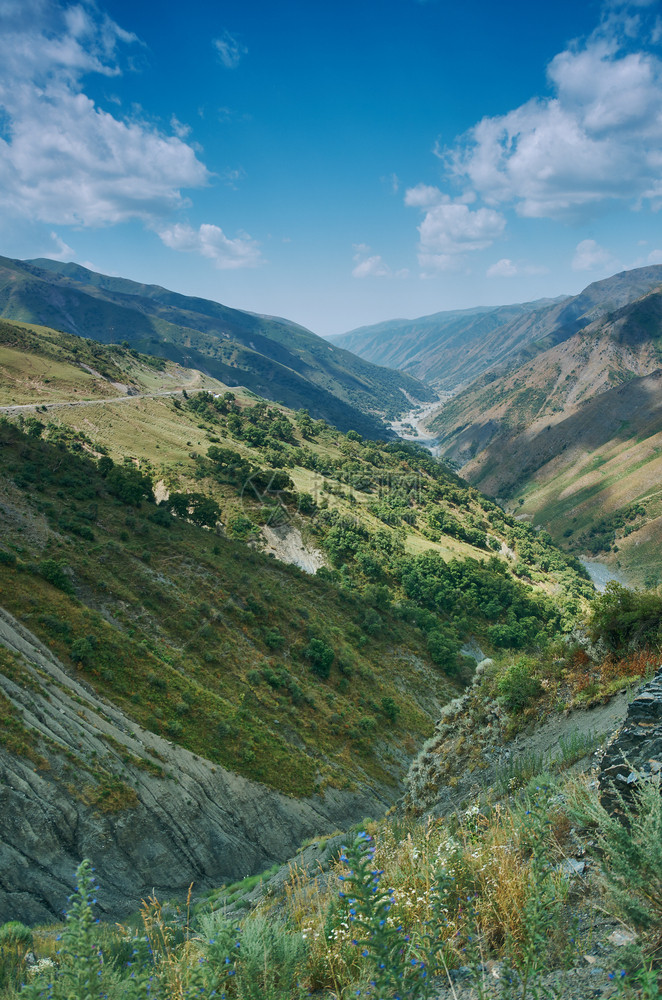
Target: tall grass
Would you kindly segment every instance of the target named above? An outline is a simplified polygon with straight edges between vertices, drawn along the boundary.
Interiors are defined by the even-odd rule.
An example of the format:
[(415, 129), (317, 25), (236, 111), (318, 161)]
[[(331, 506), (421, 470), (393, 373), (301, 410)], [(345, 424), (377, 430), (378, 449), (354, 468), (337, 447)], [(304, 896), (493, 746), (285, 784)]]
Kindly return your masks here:
[(595, 787), (580, 778), (562, 785), (529, 784), (517, 801), (426, 823), (374, 823), (351, 839), (329, 874), (310, 875), (293, 867), (283, 897), (270, 897), (240, 922), (212, 906), (170, 908), (148, 899), (134, 930), (94, 923), (94, 884), (87, 862), (78, 871), (78, 885), (53, 963), (30, 972), (18, 959), (23, 987), (6, 979), (2, 1000), (24, 997), (34, 1000), (184, 1000), (195, 997), (223, 997), (227, 1000), (296, 1000), (312, 992), (345, 1000), (360, 993), (378, 1000), (427, 1000), (445, 986), (452, 988), (456, 968), (471, 980), (476, 997), (492, 996), (485, 982), (486, 968), (498, 963), (500, 997), (523, 1000), (566, 995), (549, 986), (549, 975), (579, 963), (592, 944), (578, 933), (576, 918), (584, 892), (564, 872), (565, 852), (579, 826), (594, 843), (600, 876), (592, 891), (603, 891), (601, 906), (615, 919), (626, 921), (639, 936), (638, 950), (623, 962), (629, 972), (620, 982), (621, 995), (660, 1000), (655, 969), (662, 943), (662, 802), (657, 781), (643, 786), (637, 809), (629, 808), (626, 825), (608, 815), (599, 804)]

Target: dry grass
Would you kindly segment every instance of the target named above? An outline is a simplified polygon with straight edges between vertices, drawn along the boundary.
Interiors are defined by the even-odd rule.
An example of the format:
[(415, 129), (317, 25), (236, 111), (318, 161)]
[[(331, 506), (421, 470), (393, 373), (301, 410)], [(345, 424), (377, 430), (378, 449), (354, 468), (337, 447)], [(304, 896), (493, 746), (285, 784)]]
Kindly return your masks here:
[[(387, 921), (410, 939), (414, 950), (423, 947), (425, 935), (438, 916), (437, 893), (441, 894), (444, 925), (440, 945), (449, 968), (466, 963), (465, 949), (469, 938), (477, 934), (485, 958), (501, 954), (507, 941), (514, 956), (522, 955), (528, 946), (527, 903), (533, 890), (532, 854), (538, 833), (533, 815), (546, 809), (545, 792), (539, 792), (540, 802), (530, 807), (497, 807), (483, 815), (475, 806), (458, 818), (414, 824), (406, 830), (393, 820), (367, 826), (375, 844), (374, 867), (383, 871), (380, 885), (393, 889), (393, 905)], [(347, 866), (338, 861), (328, 882), (293, 869), (287, 888), (287, 911), (292, 924), (306, 935), (310, 948), (311, 988), (329, 988), (338, 996), (340, 983), (358, 975), (361, 965), (357, 948), (351, 944), (355, 933), (338, 892), (340, 875), (348, 876)], [(563, 856), (563, 842), (568, 835), (569, 821), (563, 812), (555, 811), (553, 824), (546, 826), (544, 852), (555, 865)], [(550, 889), (558, 900), (564, 900), (568, 892), (567, 880), (558, 872), (549, 875)], [(550, 937), (550, 950), (559, 955), (565, 945), (563, 927)]]

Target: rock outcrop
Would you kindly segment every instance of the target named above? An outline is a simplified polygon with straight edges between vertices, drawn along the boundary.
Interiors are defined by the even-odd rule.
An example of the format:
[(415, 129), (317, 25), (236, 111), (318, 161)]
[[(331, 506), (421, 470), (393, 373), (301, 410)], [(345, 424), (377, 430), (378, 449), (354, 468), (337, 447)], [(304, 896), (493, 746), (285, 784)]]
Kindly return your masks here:
[[(48, 921), (60, 916), (73, 887), (73, 874), (81, 858), (91, 858), (100, 885), (99, 906), (104, 915), (117, 918), (138, 906), (142, 898), (154, 890), (162, 899), (181, 893), (193, 882), (196, 890), (204, 890), (261, 871), (292, 856), (305, 838), (347, 826), (364, 816), (381, 814), (390, 803), (379, 791), (365, 789), (351, 793), (327, 788), (324, 795), (295, 800), (230, 772), (140, 727), (67, 669), (31, 632), (0, 608), (0, 643), (12, 653), (13, 676), (0, 675), (0, 694), (25, 736), (35, 740), (33, 756), (11, 752), (0, 744), (0, 922), (15, 919), (28, 923)], [(98, 774), (111, 774), (110, 792), (120, 792), (119, 807), (113, 808), (99, 794)]]
[(662, 666), (657, 674), (640, 692), (629, 705), (625, 722), (613, 741), (608, 746), (602, 759), (599, 782), (601, 794), (601, 802), (608, 811), (617, 814), (623, 812), (623, 806), (632, 804), (634, 791), (646, 777), (662, 779)]

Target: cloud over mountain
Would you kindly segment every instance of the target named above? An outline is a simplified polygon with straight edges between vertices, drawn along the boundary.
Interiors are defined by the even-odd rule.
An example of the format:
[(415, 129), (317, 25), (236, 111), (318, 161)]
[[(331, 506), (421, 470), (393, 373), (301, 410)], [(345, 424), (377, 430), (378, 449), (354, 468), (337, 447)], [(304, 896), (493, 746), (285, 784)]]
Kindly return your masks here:
[(202, 224), (197, 230), (187, 224), (178, 223), (160, 230), (158, 234), (165, 245), (171, 249), (184, 252), (195, 252), (213, 261), (216, 267), (223, 270), (257, 266), (262, 260), (258, 242), (243, 234), (233, 239), (227, 237), (220, 227), (210, 224)]
[(657, 205), (662, 195), (662, 62), (654, 50), (658, 33), (643, 12), (610, 5), (599, 27), (584, 43), (575, 42), (554, 57), (546, 70), (552, 96), (532, 99), (504, 115), (483, 118), (444, 154), (453, 176), (464, 185), (469, 184), (490, 206), (513, 204), (519, 215), (531, 218), (577, 216), (597, 203), (616, 199), (635, 205), (646, 199)]
[(424, 269), (439, 270), (452, 270), (467, 252), (485, 249), (504, 231), (506, 221), (503, 215), (491, 208), (483, 207), (473, 210), (465, 203), (452, 200), (437, 188), (425, 185), (418, 185), (406, 192), (405, 204), (423, 209), (425, 214), (418, 228), (420, 238), (419, 247), (419, 262)]
[(51, 224), (106, 225), (137, 218), (147, 222), (185, 204), (181, 189), (206, 185), (210, 175), (192, 147), (177, 136), (169, 135), (135, 117), (122, 119), (98, 106), (83, 90), (84, 74), (120, 75), (118, 51), (122, 46), (137, 44), (137, 39), (89, 4), (63, 8), (46, 0), (25, 0), (20, 4), (4, 3), (0, 9), (3, 26), (0, 35), (0, 107), (3, 111), (0, 138), (0, 203), (4, 211)]

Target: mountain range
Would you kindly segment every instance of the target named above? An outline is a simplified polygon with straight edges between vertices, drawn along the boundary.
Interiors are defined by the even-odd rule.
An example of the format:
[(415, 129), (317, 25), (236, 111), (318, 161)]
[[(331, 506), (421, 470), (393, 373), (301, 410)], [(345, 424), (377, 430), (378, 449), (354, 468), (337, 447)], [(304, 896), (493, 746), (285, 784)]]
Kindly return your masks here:
[(390, 436), (382, 418), (391, 418), (409, 406), (408, 396), (422, 401), (434, 399), (434, 392), (414, 377), (366, 362), (290, 321), (243, 312), (206, 299), (188, 297), (157, 286), (140, 284), (126, 279), (99, 274), (78, 265), (43, 259), (23, 262), (0, 257), (0, 316), (43, 325), (107, 343), (128, 343), (132, 348), (204, 371), (231, 386), (242, 385), (268, 399), (276, 399), (294, 408), (307, 408), (313, 416), (326, 419), (345, 430), (352, 428), (373, 438)]
[[(659, 866), (650, 831), (659, 822), (660, 790), (643, 776), (655, 773), (659, 734), (651, 722), (662, 695), (660, 676), (627, 708), (638, 685), (660, 664), (662, 595), (615, 586), (597, 596), (579, 555), (621, 560), (629, 578), (655, 582), (662, 550), (662, 286), (649, 288), (656, 273), (620, 275), (574, 298), (457, 315), (471, 341), (464, 373), (480, 373), (435, 404), (439, 388), (358, 360), (292, 324), (60, 264), (9, 261), (2, 270), (2, 304), (22, 319), (0, 318), (0, 985), (3, 996), (76, 996), (93, 981), (95, 995), (239, 996), (355, 995), (373, 974), (383, 995), (456, 997), (491, 968), (512, 970), (524, 994), (569, 982), (578, 997), (613, 988), (609, 974), (586, 961), (598, 954), (605, 969), (621, 967), (624, 940), (657, 947)], [(446, 461), (410, 439), (383, 439), (386, 419), (419, 400)], [(627, 830), (601, 807), (631, 808), (610, 782), (636, 769), (645, 808), (627, 814)], [(346, 432), (298, 403), (326, 379), (331, 387), (319, 399)], [(629, 714), (595, 781), (595, 749), (610, 739)], [(371, 932), (362, 944), (351, 936), (355, 909)], [(461, 367), (459, 340), (449, 348), (449, 364)], [(621, 874), (612, 899), (605, 893), (615, 869)], [(396, 426), (414, 431), (415, 410)], [(633, 957), (648, 978), (650, 957)], [(298, 365), (295, 391), (284, 375)], [(68, 331), (41, 325), (51, 315)], [(268, 381), (269, 400), (251, 387)], [(297, 409), (282, 402), (294, 390)]]
[(662, 283), (662, 265), (653, 266), (627, 271), (591, 284), (578, 295), (511, 305), (439, 313), (413, 320), (396, 320), (358, 329), (332, 338), (333, 343), (375, 363), (401, 369), (446, 392), (466, 385), (486, 371), (502, 370), (517, 365), (547, 348), (563, 341), (593, 321), (638, 298)]
[(438, 436), (440, 452), (462, 468), (462, 474), (485, 491), (521, 505), (521, 513), (548, 528), (554, 537), (575, 551), (602, 555), (636, 582), (654, 584), (661, 576), (662, 510), (659, 487), (662, 470), (662, 289), (657, 289), (591, 323), (577, 333), (503, 375), (489, 371), (448, 402), (430, 423), (430, 430)]
[(398, 365), (452, 396), (425, 421), (425, 438), (471, 482), (550, 532), (555, 541), (579, 555), (600, 557), (633, 582), (654, 584), (662, 578), (662, 506), (659, 501), (661, 412), (659, 375), (662, 362), (662, 267), (655, 265), (620, 273), (591, 284), (578, 295), (515, 305), (441, 313), (411, 321), (399, 320), (356, 330), (333, 341), (375, 362)]

